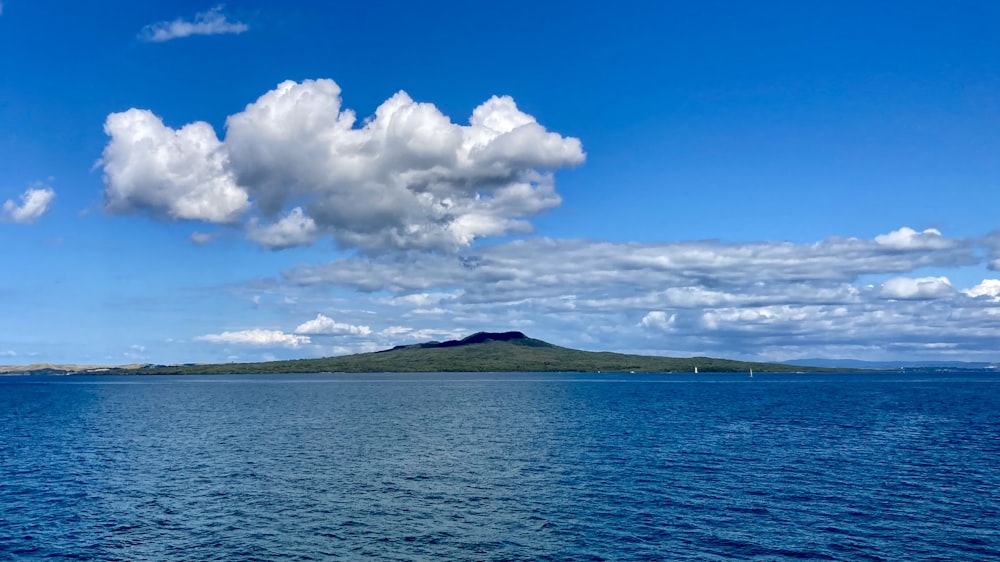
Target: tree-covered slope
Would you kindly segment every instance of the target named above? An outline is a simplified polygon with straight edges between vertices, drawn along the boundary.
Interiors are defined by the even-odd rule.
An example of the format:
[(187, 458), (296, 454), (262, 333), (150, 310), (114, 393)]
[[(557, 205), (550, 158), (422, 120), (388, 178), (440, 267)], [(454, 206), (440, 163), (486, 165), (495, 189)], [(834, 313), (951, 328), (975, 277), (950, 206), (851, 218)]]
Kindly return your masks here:
[(584, 351), (561, 347), (528, 337), (519, 332), (492, 333), (482, 332), (463, 339), (445, 342), (433, 342), (397, 347), (383, 351), (336, 357), (266, 362), (159, 366), (147, 366), (136, 369), (117, 369), (115, 373), (168, 374), (350, 372), (479, 372), (502, 371), (657, 372), (693, 372), (697, 366), (699, 372), (744, 372), (749, 370), (778, 372), (832, 370), (767, 363), (752, 363), (703, 357), (673, 358)]

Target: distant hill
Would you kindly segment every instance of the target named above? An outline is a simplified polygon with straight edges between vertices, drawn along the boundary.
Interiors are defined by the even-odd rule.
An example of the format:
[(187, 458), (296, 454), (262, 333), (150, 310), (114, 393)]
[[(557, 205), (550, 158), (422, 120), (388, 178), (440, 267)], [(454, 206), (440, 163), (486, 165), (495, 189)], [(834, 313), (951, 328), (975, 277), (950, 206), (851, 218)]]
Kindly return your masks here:
[(95, 373), (113, 369), (132, 368), (137, 368), (142, 365), (136, 364), (117, 366), (110, 366), (65, 364), (36, 363), (35, 364), (20, 366), (6, 366), (0, 365), (0, 374), (63, 374), (85, 372)]
[(842, 359), (832, 359), (815, 358), (783, 362), (789, 365), (807, 365), (825, 367), (839, 366), (860, 369), (887, 370), (910, 369), (956, 369), (969, 370), (1000, 369), (1000, 365), (996, 363), (982, 362), (950, 361), (873, 361)]
[(697, 366), (699, 372), (745, 372), (752, 368), (759, 372), (827, 371), (837, 370), (770, 363), (746, 362), (704, 357), (674, 358), (585, 351), (566, 348), (528, 337), (520, 332), (480, 332), (459, 340), (413, 344), (375, 352), (336, 357), (265, 362), (187, 365), (151, 365), (138, 368), (116, 369), (112, 373), (131, 374), (247, 374), (333, 372), (371, 373), (378, 372), (537, 372), (573, 371), (578, 372), (693, 372)]

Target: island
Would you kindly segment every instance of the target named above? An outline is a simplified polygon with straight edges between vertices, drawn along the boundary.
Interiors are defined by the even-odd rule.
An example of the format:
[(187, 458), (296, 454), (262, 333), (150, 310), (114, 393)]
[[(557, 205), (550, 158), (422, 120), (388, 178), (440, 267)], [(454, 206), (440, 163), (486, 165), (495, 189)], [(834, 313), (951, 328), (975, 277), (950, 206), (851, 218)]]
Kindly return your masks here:
[(409, 372), (649, 372), (663, 373), (756, 372), (829, 372), (846, 370), (832, 367), (815, 367), (774, 363), (750, 362), (704, 357), (677, 358), (579, 350), (559, 346), (529, 337), (518, 331), (502, 332), (478, 332), (462, 339), (440, 342), (434, 341), (409, 345), (400, 345), (387, 350), (334, 357), (242, 363), (156, 365), (152, 364), (88, 368), (77, 366), (60, 372), (60, 366), (48, 365), (40, 371), (49, 374), (264, 374), (342, 372), (346, 373)]

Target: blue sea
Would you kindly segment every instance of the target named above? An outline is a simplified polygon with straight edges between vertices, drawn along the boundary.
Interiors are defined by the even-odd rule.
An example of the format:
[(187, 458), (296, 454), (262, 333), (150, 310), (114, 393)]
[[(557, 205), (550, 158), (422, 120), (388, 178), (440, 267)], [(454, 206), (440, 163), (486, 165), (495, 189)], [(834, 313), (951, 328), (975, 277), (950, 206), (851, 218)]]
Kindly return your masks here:
[(532, 373), (219, 376), (0, 376), (0, 560), (749, 560), (1000, 560), (1000, 373), (930, 373), (698, 375)]

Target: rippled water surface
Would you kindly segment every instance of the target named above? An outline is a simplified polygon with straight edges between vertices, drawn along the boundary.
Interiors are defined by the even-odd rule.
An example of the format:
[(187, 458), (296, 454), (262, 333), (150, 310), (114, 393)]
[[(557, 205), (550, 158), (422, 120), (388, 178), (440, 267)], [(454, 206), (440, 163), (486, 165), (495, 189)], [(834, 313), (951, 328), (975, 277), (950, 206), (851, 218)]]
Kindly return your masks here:
[(887, 375), (685, 375), (476, 374), (129, 377), (0, 377), (0, 560), (59, 558), (110, 560), (465, 560), (684, 560), (983, 560), (1000, 558), (1000, 374), (945, 374)]

